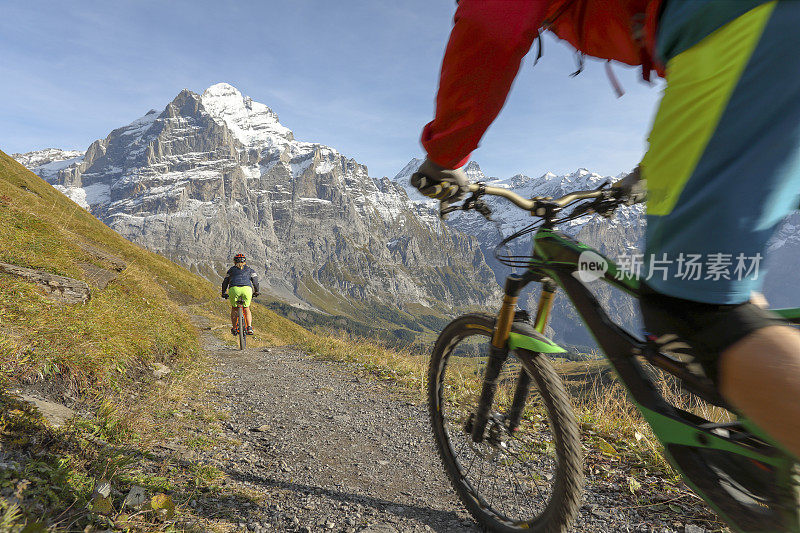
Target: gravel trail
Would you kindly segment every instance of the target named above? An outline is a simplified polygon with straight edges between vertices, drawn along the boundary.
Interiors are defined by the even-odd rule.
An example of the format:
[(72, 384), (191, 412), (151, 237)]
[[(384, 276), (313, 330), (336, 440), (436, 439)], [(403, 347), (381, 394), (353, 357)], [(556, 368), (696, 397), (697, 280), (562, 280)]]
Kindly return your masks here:
[[(434, 447), (425, 405), (394, 385), (367, 377), (353, 364), (323, 362), (291, 347), (249, 349), (239, 352), (206, 333), (203, 343), (217, 362), (220, 394), (229, 417), (222, 425), (230, 441), (237, 442), (208, 452), (208, 459), (228, 473), (234, 484), (261, 495), (260, 502), (236, 511), (239, 529), (253, 531), (320, 531), (382, 533), (427, 531), (444, 532), (471, 532), (480, 531), (450, 489)], [(689, 520), (679, 512), (663, 513), (667, 501), (680, 502), (675, 494), (648, 495), (666, 503), (660, 506), (640, 505), (627, 495), (622, 484), (597, 480), (591, 471), (587, 473), (587, 492), (573, 531), (683, 532), (702, 533), (701, 517)]]

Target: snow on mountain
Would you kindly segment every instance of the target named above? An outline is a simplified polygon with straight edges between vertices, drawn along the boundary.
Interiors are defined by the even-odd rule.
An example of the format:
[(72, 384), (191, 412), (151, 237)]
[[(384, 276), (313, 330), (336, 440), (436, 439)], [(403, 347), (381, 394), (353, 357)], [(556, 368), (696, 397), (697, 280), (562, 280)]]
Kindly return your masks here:
[(29, 169), (46, 179), (55, 179), (59, 171), (79, 163), (83, 160), (85, 152), (70, 150), (64, 150), (51, 148), (20, 154), (12, 154), (12, 157)]
[(87, 192), (83, 190), (64, 186), (56, 182), (58, 173), (68, 168), (75, 167), (83, 161), (85, 152), (72, 150), (65, 150), (53, 148), (48, 148), (22, 154), (18, 153), (12, 154), (12, 157), (29, 169), (49, 182), (66, 195), (73, 201), (82, 207), (88, 209)]
[[(464, 169), (471, 182), (482, 182), (489, 186), (508, 189), (526, 198), (541, 197), (559, 197), (574, 191), (595, 189), (607, 181), (615, 182), (617, 178), (605, 177), (581, 168), (570, 174), (560, 176), (548, 172), (536, 179), (520, 173), (507, 179), (486, 176), (476, 161), (470, 161)], [(531, 223), (531, 215), (504, 199), (488, 196), (484, 198), (492, 210), (492, 217), (499, 225), (505, 236)], [(425, 198), (410, 184), (410, 177), (422, 163), (422, 159), (414, 158), (396, 174), (393, 180), (405, 189), (410, 199), (434, 212), (438, 212), (438, 201)], [(465, 213), (456, 211), (450, 217), (449, 224), (469, 234), (479, 236), (489, 230), (492, 236), (497, 237), (496, 229), (475, 212)], [(639, 225), (643, 210), (642, 205), (629, 208), (623, 208), (618, 211), (616, 220), (621, 224)], [(566, 233), (575, 236), (589, 220), (589, 216), (560, 226)]]
[(274, 145), (282, 140), (287, 140), (282, 146), (298, 146), (287, 141), (293, 141), (293, 135), (291, 131), (279, 123), (277, 115), (267, 106), (242, 95), (236, 88), (226, 83), (218, 83), (208, 88), (201, 96), (201, 102), (207, 111), (217, 119), (222, 120), (236, 137), (246, 147), (261, 147)]

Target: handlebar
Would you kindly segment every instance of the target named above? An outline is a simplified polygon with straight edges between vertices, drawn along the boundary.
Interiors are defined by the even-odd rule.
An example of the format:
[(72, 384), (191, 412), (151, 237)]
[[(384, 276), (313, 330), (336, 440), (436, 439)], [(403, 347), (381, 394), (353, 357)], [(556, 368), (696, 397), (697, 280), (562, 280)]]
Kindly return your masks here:
[(559, 198), (555, 198), (539, 197), (531, 199), (527, 199), (505, 188), (486, 186), (474, 183), (469, 185), (469, 191), (474, 193), (481, 191), (485, 194), (503, 197), (507, 199), (519, 207), (534, 214), (536, 210), (546, 204), (561, 207), (565, 207), (573, 202), (581, 200), (605, 197), (609, 195), (609, 189), (598, 189), (583, 191), (575, 191)]

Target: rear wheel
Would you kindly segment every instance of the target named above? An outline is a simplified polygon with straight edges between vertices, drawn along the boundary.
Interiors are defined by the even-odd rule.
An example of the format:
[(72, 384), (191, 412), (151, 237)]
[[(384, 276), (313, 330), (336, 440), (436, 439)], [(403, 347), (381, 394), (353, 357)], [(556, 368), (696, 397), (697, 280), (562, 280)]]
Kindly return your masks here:
[[(583, 483), (582, 461), (578, 427), (562, 382), (545, 356), (523, 350), (510, 354), (499, 377), (497, 390), (482, 443), (474, 442), (471, 435), (472, 422), (480, 395), (495, 319), (487, 314), (469, 314), (458, 318), (447, 326), (437, 340), (429, 367), (428, 382), (429, 410), (438, 451), (454, 489), (473, 517), (491, 532), (558, 532), (567, 531), (580, 505)], [(531, 386), (519, 426), (513, 431), (508, 430), (506, 415), (511, 407), (520, 373), (526, 371), (531, 376)], [(525, 334), (534, 330), (527, 322), (514, 322), (513, 331)]]
[(237, 327), (238, 331), (239, 349), (243, 351), (246, 347), (246, 329), (243, 310), (243, 306), (238, 306), (238, 325)]

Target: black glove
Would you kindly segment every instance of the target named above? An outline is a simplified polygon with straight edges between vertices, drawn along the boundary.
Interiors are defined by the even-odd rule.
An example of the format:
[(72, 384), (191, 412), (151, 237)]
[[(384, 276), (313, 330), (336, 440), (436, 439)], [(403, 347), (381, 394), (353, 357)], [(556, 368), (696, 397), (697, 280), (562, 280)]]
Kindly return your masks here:
[(612, 189), (618, 190), (623, 199), (624, 197), (626, 206), (645, 202), (647, 195), (646, 180), (641, 177), (640, 168), (637, 166), (632, 172), (612, 185)]
[(260, 294), (261, 293), (257, 291), (253, 293), (252, 297), (258, 297)]
[(468, 190), (469, 181), (465, 172), (461, 168), (452, 170), (442, 167), (427, 158), (412, 176), (409, 182), (425, 196), (439, 200), (444, 204), (456, 202), (464, 196)]
[(223, 292), (222, 294), (221, 292), (221, 298), (224, 299), (229, 299), (229, 297), (227, 293)]

